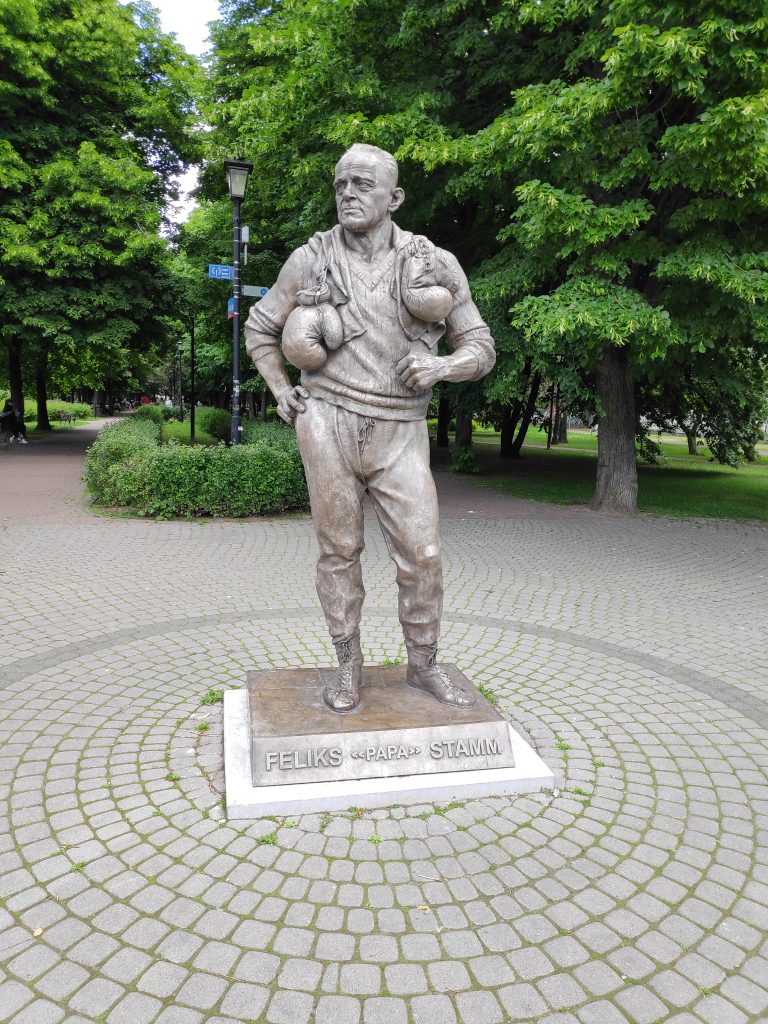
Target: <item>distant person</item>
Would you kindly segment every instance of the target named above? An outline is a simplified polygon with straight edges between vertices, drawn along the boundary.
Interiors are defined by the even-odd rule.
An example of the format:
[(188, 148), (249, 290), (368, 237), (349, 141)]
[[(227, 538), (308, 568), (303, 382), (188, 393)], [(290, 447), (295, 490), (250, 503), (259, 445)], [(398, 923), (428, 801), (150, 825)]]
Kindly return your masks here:
[(140, 404), (143, 405), (147, 405), (151, 404), (151, 401), (149, 397), (145, 395), (142, 395), (140, 399)]
[(4, 434), (8, 436), (9, 443), (17, 442), (23, 444), (27, 444), (26, 429), (23, 418), (17, 415), (11, 400), (9, 399), (5, 401), (3, 410), (0, 414), (0, 428)]

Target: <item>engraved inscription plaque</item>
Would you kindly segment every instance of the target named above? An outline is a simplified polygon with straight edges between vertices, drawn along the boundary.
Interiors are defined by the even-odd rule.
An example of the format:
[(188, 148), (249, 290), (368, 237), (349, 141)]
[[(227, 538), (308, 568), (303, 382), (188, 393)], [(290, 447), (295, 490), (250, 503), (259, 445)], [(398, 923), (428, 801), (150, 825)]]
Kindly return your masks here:
[(406, 686), (402, 667), (364, 668), (365, 700), (357, 714), (342, 716), (331, 712), (322, 701), (323, 686), (334, 674), (333, 668), (249, 672), (247, 681), (250, 723), (252, 775), (254, 787), (439, 773), (515, 766), (507, 722), (455, 666), (447, 664), (444, 668), (454, 682), (474, 692), (478, 701), (472, 709), (459, 709), (437, 703), (426, 694)]

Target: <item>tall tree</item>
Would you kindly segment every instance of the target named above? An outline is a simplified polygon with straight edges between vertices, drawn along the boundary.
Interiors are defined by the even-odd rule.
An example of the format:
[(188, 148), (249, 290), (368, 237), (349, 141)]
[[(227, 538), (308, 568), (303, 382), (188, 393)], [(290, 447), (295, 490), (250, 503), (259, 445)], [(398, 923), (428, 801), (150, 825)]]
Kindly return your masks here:
[(635, 438), (649, 381), (705, 352), (735, 346), (744, 356), (731, 365), (752, 365), (765, 348), (768, 280), (765, 244), (768, 203), (767, 61), (768, 23), (757, 0), (649, 4), (644, 0), (541, 0), (535, 4), (514, 0), (340, 0), (332, 5), (293, 0), (263, 8), (250, 0), (231, 0), (216, 31), (209, 100), (211, 164), (240, 149), (256, 161), (258, 185), (249, 198), (250, 218), (264, 244), (279, 251), (299, 243), (333, 216), (326, 178), (341, 148), (353, 141), (370, 141), (396, 151), (408, 187), (407, 225), (434, 236), (465, 262), (485, 312), (499, 324), (500, 359), (485, 393), (503, 408), (528, 401), (532, 378), (557, 381), (566, 405), (591, 391), (600, 415), (599, 456), (594, 508), (630, 512), (637, 506)]
[(539, 3), (501, 3), (491, 23), (530, 39), (532, 50), (550, 40), (545, 59), (529, 64), (531, 83), (514, 89), (507, 109), (477, 133), (458, 136), (447, 126), (412, 149), (430, 166), (447, 162), (466, 167), (455, 187), (470, 196), (484, 193), (488, 177), (506, 183), (512, 195), (499, 238), (510, 249), (509, 261), (532, 259), (538, 263), (525, 295), (514, 305), (515, 322), (533, 347), (561, 352), (595, 378), (600, 410), (598, 473), (593, 508), (629, 512), (635, 510), (637, 486), (634, 439), (637, 424), (636, 387), (643, 374), (662, 375), (665, 359), (671, 369), (692, 355), (737, 344), (746, 355), (765, 348), (768, 289), (768, 256), (765, 245), (768, 204), (768, 63), (765, 59), (768, 25), (761, 5), (751, 1), (649, 4), (641, 0), (564, 3), (546, 0)]
[(0, 300), (0, 340), (8, 348), (10, 385), (16, 405), (23, 403), (22, 367), (25, 363), (37, 379), (41, 423), (45, 426), (45, 380), (49, 366), (61, 378), (68, 363), (76, 364), (80, 378), (92, 371), (91, 385), (128, 360), (127, 347), (162, 336), (162, 290), (166, 253), (159, 237), (162, 207), (174, 194), (173, 178), (197, 152), (191, 92), (198, 66), (170, 37), (161, 34), (157, 15), (145, 2), (126, 7), (113, 0), (3, 0), (0, 11), (0, 100), (6, 120), (0, 157), (0, 221), (0, 271), (5, 281)]

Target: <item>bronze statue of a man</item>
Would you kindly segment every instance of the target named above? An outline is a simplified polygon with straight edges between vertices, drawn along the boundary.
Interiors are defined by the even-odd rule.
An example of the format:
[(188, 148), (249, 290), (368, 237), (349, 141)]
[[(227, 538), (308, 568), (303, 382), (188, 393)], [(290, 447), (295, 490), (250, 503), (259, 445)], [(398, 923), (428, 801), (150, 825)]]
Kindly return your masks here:
[[(279, 416), (294, 424), (308, 482), (313, 522), (318, 542), (317, 591), (340, 662), (334, 681), (322, 695), (328, 708), (345, 714), (359, 707), (362, 664), (359, 627), (364, 594), (360, 557), (364, 546), (363, 497), (368, 492), (396, 567), (400, 618), (408, 654), (406, 683), (457, 709), (473, 707), (474, 699), (435, 664), (443, 597), (437, 498), (430, 468), (426, 414), (435, 382), (477, 380), (489, 372), (495, 361), (493, 340), (471, 297), (466, 277), (453, 255), (397, 227), (390, 218), (404, 201), (395, 157), (375, 146), (353, 145), (336, 164), (334, 183), (339, 224), (291, 253), (269, 293), (251, 309), (245, 328), (247, 350), (276, 399)], [(286, 358), (301, 370), (301, 384), (294, 387), (286, 375), (278, 340), (281, 335)], [(443, 357), (436, 355), (441, 336), (453, 353)]]

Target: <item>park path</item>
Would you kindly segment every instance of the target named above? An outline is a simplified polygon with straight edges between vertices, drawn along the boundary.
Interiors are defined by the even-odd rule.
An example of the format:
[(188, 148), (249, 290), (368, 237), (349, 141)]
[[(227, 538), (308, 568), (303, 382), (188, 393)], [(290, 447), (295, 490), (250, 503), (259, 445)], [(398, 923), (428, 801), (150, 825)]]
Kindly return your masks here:
[(89, 421), (72, 428), (58, 430), (43, 439), (32, 439), (26, 446), (15, 444), (0, 445), (0, 525), (18, 522), (65, 522), (72, 518), (80, 518), (88, 514), (85, 510), (86, 502), (81, 479), (83, 473), (86, 449), (95, 439), (100, 429), (111, 420), (100, 419)]
[[(332, 652), (313, 589), (314, 537), (308, 516), (199, 523), (110, 518), (90, 512), (81, 488), (82, 457), (96, 424), (0, 453), (0, 1019), (11, 1024), (444, 1024), (757, 1024), (768, 1021), (768, 528), (759, 524), (594, 516), (583, 508), (557, 509), (479, 490), (439, 470), (446, 593), (441, 656), (496, 694), (501, 712), (531, 741), (556, 774), (556, 790), (533, 795), (230, 823), (224, 819), (221, 707), (200, 704), (208, 689), (242, 687), (247, 669), (330, 663)], [(403, 655), (392, 569), (381, 535), (372, 523), (363, 560), (367, 591), (362, 643), (369, 665)]]
[[(100, 419), (83, 423), (71, 429), (56, 431), (48, 437), (32, 440), (27, 446), (13, 445), (0, 445), (0, 480), (2, 484), (2, 498), (0, 502), (0, 522), (63, 522), (88, 515), (89, 500), (84, 491), (82, 481), (86, 449), (92, 444), (101, 428), (112, 420)], [(517, 517), (570, 515), (575, 510), (543, 505), (473, 486), (442, 467), (435, 473), (442, 517)]]

